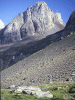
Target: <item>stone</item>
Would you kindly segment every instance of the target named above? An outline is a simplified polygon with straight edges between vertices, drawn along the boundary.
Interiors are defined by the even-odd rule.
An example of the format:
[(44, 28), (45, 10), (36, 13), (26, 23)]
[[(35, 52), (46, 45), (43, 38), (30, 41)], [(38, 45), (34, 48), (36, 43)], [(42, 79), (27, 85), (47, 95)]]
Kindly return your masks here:
[(58, 87), (57, 90), (60, 90), (61, 88), (62, 87)]
[(39, 91), (32, 90), (34, 91), (30, 90), (23, 90), (22, 93), (25, 94), (33, 95), (37, 97), (45, 97), (52, 98), (53, 96), (49, 91), (45, 92)]
[(9, 85), (11, 86), (8, 88), (13, 89), (15, 88), (15, 85)]
[(40, 89), (42, 90), (46, 90), (48, 88), (46, 87), (42, 88)]
[(17, 92), (23, 92), (21, 93), (26, 94), (33, 95), (39, 98), (40, 97), (45, 97), (52, 98), (54, 96), (48, 91), (46, 92), (42, 92), (40, 88), (32, 87), (33, 86), (27, 87), (28, 86), (24, 86), (22, 87), (18, 87), (18, 89), (14, 91)]
[(33, 90), (37, 91), (41, 91), (41, 89), (40, 88), (36, 88), (31, 86), (27, 87), (29, 86), (21, 86), (23, 87), (18, 87), (18, 89), (25, 90), (32, 90), (33, 92)]

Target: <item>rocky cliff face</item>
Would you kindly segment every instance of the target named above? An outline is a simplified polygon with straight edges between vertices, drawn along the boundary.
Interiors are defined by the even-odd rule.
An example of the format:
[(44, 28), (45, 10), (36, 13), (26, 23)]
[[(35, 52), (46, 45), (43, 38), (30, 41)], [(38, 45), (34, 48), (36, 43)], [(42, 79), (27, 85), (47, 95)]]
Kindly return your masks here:
[(5, 23), (4, 24), (0, 18), (0, 30), (4, 28), (6, 26)]
[(38, 2), (34, 5), (28, 8), (27, 9), (25, 12), (21, 13), (14, 18), (1, 32), (2, 35), (1, 40), (2, 42), (6, 42), (10, 41), (10, 42), (14, 41), (21, 40), (28, 36), (38, 36), (42, 37), (41, 36), (45, 37), (47, 35), (51, 34), (64, 28), (65, 25), (64, 24), (61, 18), (61, 14), (59, 13), (55, 13), (49, 8), (45, 2), (41, 1), (39, 2)]

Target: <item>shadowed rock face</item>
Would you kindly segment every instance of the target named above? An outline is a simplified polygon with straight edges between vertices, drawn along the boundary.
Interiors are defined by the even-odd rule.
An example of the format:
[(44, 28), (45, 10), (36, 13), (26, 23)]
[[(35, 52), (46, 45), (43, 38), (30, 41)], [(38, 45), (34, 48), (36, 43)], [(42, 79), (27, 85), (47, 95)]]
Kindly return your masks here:
[[(2, 34), (1, 41), (4, 42), (9, 42), (9, 41), (11, 42), (24, 39), (25, 37), (32, 36), (38, 36), (39, 34), (39, 37), (42, 33), (42, 37), (44, 37), (50, 34), (54, 34), (53, 33), (60, 30), (64, 28), (65, 25), (64, 24), (61, 18), (61, 14), (59, 13), (55, 13), (49, 8), (45, 2), (41, 1), (39, 2), (38, 2), (34, 5), (28, 8), (27, 9), (25, 12), (21, 13), (18, 14), (20, 15), (14, 16), (16, 17), (12, 19), (14, 20), (10, 20), (12, 21), (6, 26), (7, 27), (3, 29), (0, 34)], [(54, 28), (56, 28), (55, 31), (54, 30), (53, 32)]]
[(73, 32), (75, 32), (75, 9), (70, 16), (68, 21), (63, 31), (62, 33), (61, 31), (61, 37), (64, 37), (71, 34)]
[(71, 30), (71, 31), (75, 31), (75, 9), (70, 16), (70, 17), (67, 23), (65, 28)]

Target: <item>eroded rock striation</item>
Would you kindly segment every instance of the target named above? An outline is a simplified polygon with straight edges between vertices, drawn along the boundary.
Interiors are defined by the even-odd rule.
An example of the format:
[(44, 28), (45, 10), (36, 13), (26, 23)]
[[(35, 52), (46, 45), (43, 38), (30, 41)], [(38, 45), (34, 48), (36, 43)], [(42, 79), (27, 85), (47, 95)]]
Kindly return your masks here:
[(36, 4), (28, 8), (27, 9), (25, 12), (21, 13), (18, 13), (20, 14), (14, 17), (16, 18), (13, 18), (9, 24), (2, 30), (0, 34), (2, 34), (1, 37), (2, 35), (1, 40), (3, 42), (11, 42), (19, 40), (23, 40), (26, 37), (30, 36), (34, 36), (38, 37), (36, 36), (44, 37), (55, 32), (63, 29), (65, 25), (65, 24), (61, 18), (61, 14), (59, 13), (54, 13), (47, 5), (44, 1), (40, 1), (36, 3), (34, 3)]

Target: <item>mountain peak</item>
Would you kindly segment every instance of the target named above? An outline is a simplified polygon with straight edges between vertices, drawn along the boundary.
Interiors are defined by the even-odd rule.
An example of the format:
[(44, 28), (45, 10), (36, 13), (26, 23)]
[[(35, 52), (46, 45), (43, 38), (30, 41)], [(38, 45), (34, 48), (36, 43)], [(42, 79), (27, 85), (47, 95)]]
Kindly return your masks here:
[[(35, 36), (37, 38), (38, 35), (39, 38), (38, 39), (43, 38), (48, 35), (52, 34), (63, 29), (64, 28), (62, 19), (61, 18), (61, 14), (57, 13), (55, 14), (47, 5), (44, 1), (38, 1), (40, 2), (36, 2), (33, 6), (28, 7), (26, 11), (22, 13), (21, 13), (13, 18), (13, 20), (9, 23), (4, 31), (3, 35), (4, 35), (3, 41), (4, 40), (5, 40), (4, 43), (5, 41), (8, 42), (8, 39), (13, 42), (14, 41), (22, 40), (29, 36), (29, 37), (31, 36)], [(55, 30), (53, 29), (55, 26)], [(61, 26), (62, 28), (59, 27)]]
[(39, 1), (34, 4), (36, 5), (43, 5), (41, 4), (46, 5), (48, 5), (43, 1)]
[(49, 8), (45, 2), (43, 1), (38, 1), (40, 2), (36, 2), (33, 6), (31, 6), (26, 9), (32, 12), (34, 11), (39, 12), (40, 10), (44, 10), (48, 8), (49, 10)]
[(0, 29), (2, 29), (6, 26), (5, 23), (4, 24), (0, 18)]

